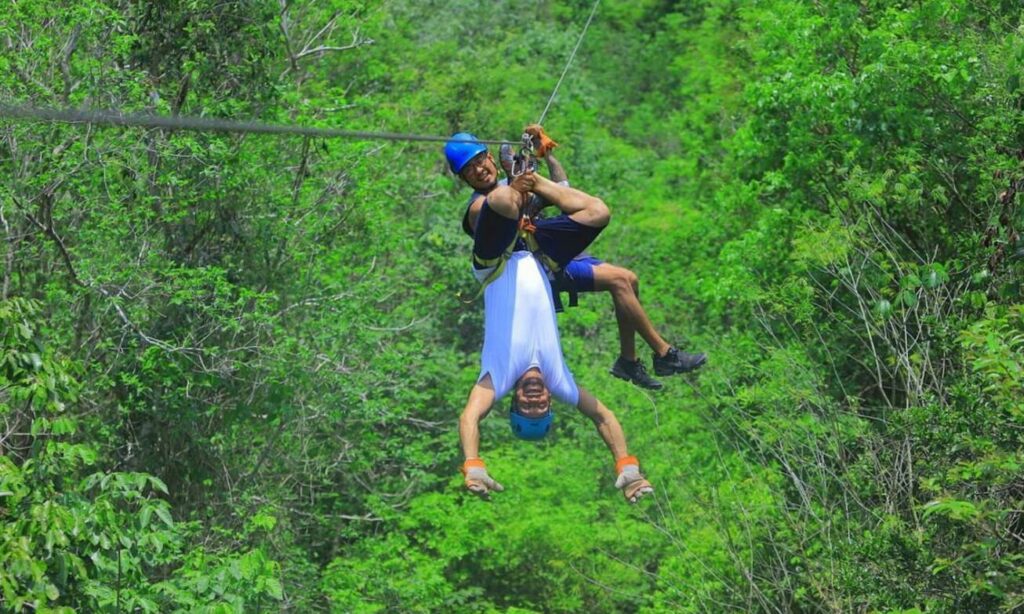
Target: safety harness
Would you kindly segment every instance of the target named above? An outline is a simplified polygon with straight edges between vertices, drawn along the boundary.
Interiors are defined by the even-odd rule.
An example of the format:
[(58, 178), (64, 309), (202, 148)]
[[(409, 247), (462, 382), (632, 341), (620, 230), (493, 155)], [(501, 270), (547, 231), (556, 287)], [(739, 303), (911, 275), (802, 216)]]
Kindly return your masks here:
[[(508, 260), (520, 242), (543, 264), (553, 281), (563, 287), (566, 276), (564, 269), (541, 249), (534, 234), (536, 230), (535, 219), (539, 212), (538, 208), (520, 216), (518, 231), (508, 247), (498, 257), (490, 259), (481, 258), (474, 253), (474, 262), (481, 268), (495, 267), (482, 282), (478, 296), (482, 295), (487, 286), (502, 274)], [(522, 136), (522, 144), (518, 153), (513, 156), (511, 172), (512, 177), (536, 171), (538, 164), (537, 159), (555, 147), (557, 143), (548, 137), (539, 125), (531, 125), (526, 128)], [(556, 312), (565, 311), (559, 292), (553, 290), (552, 297)], [(578, 293), (574, 290), (568, 290), (570, 307), (578, 307)], [(468, 210), (462, 224), (468, 233)]]
[(524, 215), (519, 218), (519, 227), (515, 236), (507, 248), (496, 258), (488, 259), (480, 258), (477, 254), (473, 254), (474, 262), (481, 268), (495, 267), (481, 283), (481, 292), (502, 274), (507, 262), (521, 241), (526, 248), (537, 258), (552, 275), (564, 274), (558, 263), (542, 251), (534, 235), (536, 228), (531, 217)]

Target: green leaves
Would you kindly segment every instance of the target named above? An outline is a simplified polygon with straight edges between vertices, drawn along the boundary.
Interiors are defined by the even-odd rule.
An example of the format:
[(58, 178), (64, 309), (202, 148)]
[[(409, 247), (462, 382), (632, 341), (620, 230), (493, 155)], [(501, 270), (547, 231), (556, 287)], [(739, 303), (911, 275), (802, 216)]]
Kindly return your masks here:
[(1024, 401), (1019, 393), (1024, 384), (1024, 307), (1017, 305), (1008, 308), (996, 307), (990, 308), (983, 317), (961, 333), (961, 340), (968, 353), (969, 364), (980, 377), (985, 390), (997, 407), (1006, 412), (1014, 424), (1024, 419)]
[[(548, 117), (574, 184), (607, 200), (616, 214), (594, 253), (638, 273), (647, 314), (665, 340), (710, 351), (712, 363), (696, 377), (668, 381), (665, 395), (648, 398), (605, 374), (619, 340), (607, 296), (599, 293), (562, 318), (562, 340), (575, 373), (616, 411), (659, 491), (648, 507), (624, 508), (608, 484), (607, 456), (589, 424), (569, 417), (555, 444), (525, 449), (493, 418), (483, 426), (488, 459), (509, 490), (487, 506), (462, 497), (454, 467), (456, 413), (476, 375), (481, 328), (479, 304), (466, 305), (468, 241), (457, 228), (464, 194), (434, 146), (10, 123), (1, 140), (0, 414), (6, 427), (0, 473), (0, 592), (9, 608), (193, 612), (421, 610), (701, 611), (740, 610), (999, 611), (1020, 603), (1019, 494), (1022, 368), (1018, 192), (1022, 116), (1020, 14), (1014, 2), (700, 1), (603, 4)], [(0, 33), (13, 47), (0, 60), (0, 93), (10, 100), (431, 134), (464, 130), (513, 138), (549, 96), (590, 3), (393, 2), (239, 3), (57, 3), (27, 0), (10, 5)]]
[(955, 521), (961, 521), (972, 520), (978, 517), (981, 512), (972, 502), (953, 499), (937, 499), (927, 503), (922, 507), (923, 511), (922, 517), (926, 519), (933, 515), (937, 515), (945, 517)]

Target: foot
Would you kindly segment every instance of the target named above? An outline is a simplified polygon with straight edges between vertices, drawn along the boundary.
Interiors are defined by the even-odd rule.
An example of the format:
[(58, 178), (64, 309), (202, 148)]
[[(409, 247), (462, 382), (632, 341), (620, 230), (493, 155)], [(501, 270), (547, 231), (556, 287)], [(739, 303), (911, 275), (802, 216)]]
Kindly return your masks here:
[(662, 388), (663, 384), (649, 375), (645, 367), (639, 360), (631, 361), (620, 356), (616, 361), (610, 371), (613, 376), (629, 381), (640, 387), (648, 389), (657, 390)]
[(653, 361), (654, 372), (658, 375), (670, 375), (692, 371), (702, 366), (707, 360), (707, 355), (703, 353), (690, 354), (671, 346), (664, 356), (654, 356)]

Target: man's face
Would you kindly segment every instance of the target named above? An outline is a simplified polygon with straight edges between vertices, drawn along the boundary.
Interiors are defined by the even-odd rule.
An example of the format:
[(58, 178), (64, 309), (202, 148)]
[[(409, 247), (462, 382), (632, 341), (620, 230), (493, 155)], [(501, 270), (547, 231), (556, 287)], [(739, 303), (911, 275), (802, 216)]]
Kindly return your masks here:
[(460, 177), (472, 187), (477, 190), (491, 187), (497, 182), (498, 176), (497, 168), (490, 153), (486, 151), (477, 155), (468, 162), (463, 168), (460, 173)]
[(518, 405), (518, 413), (527, 418), (540, 418), (547, 414), (550, 409), (550, 402), (551, 396), (542, 376), (539, 371), (531, 370), (517, 382), (515, 393)]

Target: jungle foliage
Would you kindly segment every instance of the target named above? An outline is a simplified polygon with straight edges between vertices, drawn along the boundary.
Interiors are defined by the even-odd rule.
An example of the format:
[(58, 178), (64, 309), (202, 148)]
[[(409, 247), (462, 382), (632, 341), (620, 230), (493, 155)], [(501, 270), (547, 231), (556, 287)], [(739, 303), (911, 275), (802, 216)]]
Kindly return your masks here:
[[(462, 490), (456, 419), (478, 370), (482, 315), (459, 222), (468, 189), (447, 171), (439, 145), (0, 121), (0, 609), (12, 612), (577, 612), (997, 612), (1024, 609), (1024, 210), (1024, 12), (1018, 0), (699, 0), (604, 2), (545, 121), (574, 185), (605, 199), (614, 215), (593, 253), (639, 274), (645, 308), (668, 340), (710, 353), (709, 365), (653, 396), (609, 376), (618, 338), (609, 297), (589, 296), (559, 317), (565, 354), (578, 379), (617, 413), (657, 495), (629, 508), (613, 488), (612, 462), (589, 423), (561, 407), (555, 434), (538, 445), (515, 440), (499, 415), (482, 423), (484, 457), (506, 490), (485, 504)], [(173, 2), (15, 0), (0, 8), (0, 101), (436, 135), (468, 130), (487, 138), (515, 138), (544, 108), (592, 5), (583, 0), (481, 3), (464, 0)]]

